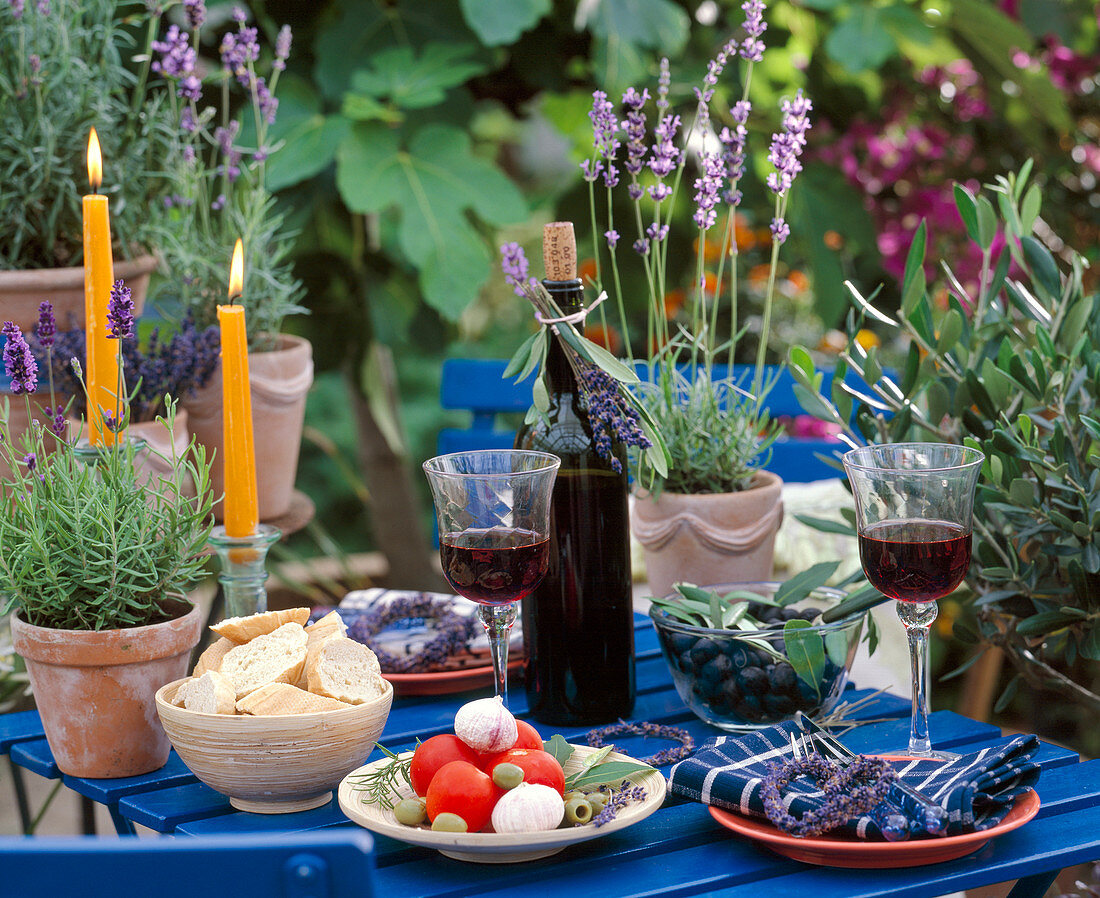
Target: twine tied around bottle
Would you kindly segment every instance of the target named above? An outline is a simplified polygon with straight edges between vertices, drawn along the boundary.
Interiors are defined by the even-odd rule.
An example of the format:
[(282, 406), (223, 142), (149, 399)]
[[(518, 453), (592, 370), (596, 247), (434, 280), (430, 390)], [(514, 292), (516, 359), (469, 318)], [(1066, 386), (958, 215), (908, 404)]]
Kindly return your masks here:
[(535, 310), (535, 318), (541, 325), (549, 325), (553, 334), (558, 334), (557, 324), (562, 323), (575, 324), (583, 324), (589, 313), (608, 298), (607, 291), (602, 291), (596, 299), (588, 306), (570, 314), (554, 318), (544, 317), (539, 311)]

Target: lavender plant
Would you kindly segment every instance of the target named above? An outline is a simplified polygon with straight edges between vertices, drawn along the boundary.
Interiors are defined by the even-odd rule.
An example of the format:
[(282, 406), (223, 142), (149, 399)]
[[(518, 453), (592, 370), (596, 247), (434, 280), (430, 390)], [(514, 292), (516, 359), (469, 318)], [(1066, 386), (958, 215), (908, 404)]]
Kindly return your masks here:
[[(187, 30), (171, 24), (162, 40), (153, 41), (151, 69), (167, 87), (167, 104), (174, 124), (167, 164), (170, 193), (164, 198), (165, 214), (156, 235), (171, 259), (175, 276), (163, 291), (177, 291), (182, 307), (200, 329), (214, 323), (217, 303), (223, 297), (230, 252), (238, 236), (244, 242), (246, 283), (242, 296), (251, 347), (268, 349), (286, 316), (303, 313), (301, 283), (293, 277), (288, 257), (290, 245), (283, 219), (265, 182), (266, 160), (282, 146), (270, 138), (279, 105), (274, 93), (290, 52), (292, 36), (288, 25), (278, 32), (267, 76), (259, 74), (261, 51), (257, 27), (248, 24), (246, 13), (237, 7), (232, 14), (236, 27), (223, 34), (219, 46), (219, 65), (200, 78), (199, 49), (206, 12), (204, 0), (185, 0)], [(244, 94), (239, 118), (231, 114), (237, 92)]]
[(160, 19), (159, 4), (117, 3), (112, 0), (0, 0), (0, 173), (0, 209), (4, 209), (4, 238), (0, 243), (0, 269), (61, 267), (78, 264), (82, 255), (81, 195), (88, 192), (85, 152), (90, 127), (97, 126), (108, 163), (103, 191), (110, 196), (116, 258), (129, 258), (146, 250), (153, 243), (161, 201), (169, 188), (165, 175), (172, 129), (165, 95), (149, 88), (140, 68), (136, 74), (131, 67), (140, 52), (125, 19), (154, 28)]
[[(144, 340), (130, 339), (122, 341), (123, 368), (130, 391), (126, 393), (128, 420), (135, 423), (154, 421), (166, 412), (169, 399), (182, 400), (207, 384), (216, 367), (220, 345), (219, 331), (215, 324), (199, 330), (188, 315), (166, 340), (159, 327), (152, 329)], [(52, 309), (48, 302), (43, 304), (29, 344), (38, 369), (47, 373), (52, 390), (72, 398), (68, 413), (86, 417), (87, 409), (80, 376), (70, 361), (85, 357), (86, 337), (84, 328), (73, 328), (57, 332)], [(53, 426), (64, 427), (64, 411), (58, 402), (44, 409), (47, 418), (55, 418)]]
[[(10, 401), (5, 400), (0, 417), (0, 452), (10, 470), (0, 481), (0, 589), (6, 597), (3, 612), (17, 609), (30, 624), (59, 629), (102, 630), (146, 625), (178, 617), (187, 589), (204, 575), (203, 548), (212, 523), (208, 465), (203, 448), (193, 443), (185, 455), (168, 457), (169, 472), (151, 481), (135, 469), (135, 443), (121, 438), (113, 446), (90, 451), (69, 440), (63, 416), (44, 427), (36, 418), (18, 446), (13, 442), (9, 428)], [(37, 388), (38, 365), (23, 335), (10, 321), (2, 329), (7, 339), (3, 361), (15, 395), (22, 395), (30, 417), (29, 394)], [(133, 307), (128, 295), (120, 289), (115, 292), (111, 310), (112, 330), (121, 347), (132, 338)], [(125, 418), (116, 411), (98, 410), (109, 429), (119, 429)], [(176, 403), (169, 399), (162, 422), (171, 434)]]
[[(716, 370), (722, 360), (731, 368), (739, 332), (735, 214), (742, 200), (747, 125), (752, 109), (749, 93), (754, 67), (763, 59), (765, 23), (763, 0), (745, 0), (744, 38), (729, 40), (710, 63), (701, 85), (694, 89), (696, 104), (691, 126), (685, 129), (669, 100), (671, 77), (668, 59), (661, 60), (651, 140), (647, 139), (649, 91), (630, 88), (622, 95), (623, 119), (603, 91), (594, 92), (591, 116), (594, 137), (593, 154), (581, 164), (589, 190), (597, 289), (604, 288), (597, 234), (602, 232), (610, 261), (611, 281), (630, 363), (643, 362), (650, 375), (637, 392), (668, 449), (666, 471), (653, 467), (650, 454), (639, 455), (640, 482), (653, 492), (716, 493), (748, 489), (779, 433), (779, 423), (771, 421), (764, 402), (773, 380), (765, 376), (765, 357), (780, 248), (790, 234), (785, 218), (791, 188), (799, 171), (813, 104), (801, 92), (781, 102), (782, 128), (773, 135), (768, 158), (775, 170), (766, 179), (774, 200), (770, 270), (761, 323), (761, 335), (753, 378), (749, 385)], [(698, 251), (690, 307), (684, 319), (674, 324), (666, 314), (669, 238), (674, 206), (691, 157), (699, 169), (692, 183)], [(624, 239), (613, 219), (613, 191), (623, 180), (632, 205), (634, 238), (631, 245), (643, 268), (649, 296), (646, 341), (651, 354), (640, 360), (630, 346), (617, 254)], [(730, 330), (724, 340), (719, 335), (720, 286), (711, 296), (704, 270), (704, 249), (724, 207), (726, 215), (716, 284), (722, 285), (727, 259), (731, 267)], [(744, 62), (741, 96), (727, 111), (713, 110), (717, 87), (730, 62)], [(606, 208), (607, 228), (597, 225), (597, 207)], [(596, 182), (601, 180), (605, 196), (598, 199)], [(720, 127), (714, 121), (720, 114), (729, 121)]]

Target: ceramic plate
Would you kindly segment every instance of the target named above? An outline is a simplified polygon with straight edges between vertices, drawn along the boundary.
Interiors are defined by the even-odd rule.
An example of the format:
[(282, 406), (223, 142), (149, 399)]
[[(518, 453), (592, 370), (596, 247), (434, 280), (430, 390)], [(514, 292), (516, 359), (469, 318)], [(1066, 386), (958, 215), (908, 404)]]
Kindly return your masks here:
[(953, 836), (898, 842), (875, 842), (832, 836), (798, 838), (782, 831), (766, 820), (751, 818), (715, 807), (709, 809), (712, 816), (722, 825), (734, 832), (758, 842), (786, 857), (806, 863), (826, 866), (854, 868), (888, 868), (926, 865), (959, 858), (978, 850), (991, 839), (1020, 827), (1034, 817), (1040, 806), (1039, 797), (1033, 789), (1018, 797), (1003, 821), (990, 829)]
[[(492, 665), (444, 671), (421, 673), (393, 673), (383, 672), (383, 677), (391, 682), (396, 696), (435, 695), (453, 694), (493, 686), (494, 674)], [(511, 673), (518, 673), (524, 665), (523, 657), (519, 657), (510, 661), (508, 668)]]
[[(382, 759), (355, 770), (342, 781), (338, 790), (338, 800), (345, 814), (354, 822), (373, 832), (415, 845), (433, 848), (454, 859), (482, 863), (507, 863), (539, 859), (555, 854), (566, 847), (624, 829), (647, 817), (659, 808), (664, 800), (666, 786), (664, 776), (653, 767), (630, 777), (632, 782), (646, 789), (644, 801), (631, 803), (619, 811), (612, 821), (598, 828), (591, 825), (559, 829), (543, 832), (518, 834), (433, 832), (429, 829), (405, 826), (396, 822), (393, 812), (367, 800), (364, 791), (354, 788), (356, 777), (373, 771), (389, 760)], [(565, 765), (566, 775), (579, 768), (584, 757), (598, 750), (584, 746), (574, 746), (574, 753)], [(414, 793), (407, 784), (397, 792), (398, 797), (411, 797)], [(607, 760), (635, 760), (612, 751)]]

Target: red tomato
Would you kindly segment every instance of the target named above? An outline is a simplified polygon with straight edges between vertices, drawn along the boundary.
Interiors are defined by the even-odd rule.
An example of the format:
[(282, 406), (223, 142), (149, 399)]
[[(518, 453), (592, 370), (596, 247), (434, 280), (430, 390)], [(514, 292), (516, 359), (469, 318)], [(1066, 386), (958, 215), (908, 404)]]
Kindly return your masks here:
[(543, 750), (544, 745), (542, 737), (532, 725), (523, 720), (517, 719), (518, 738), (511, 748), (516, 749), (532, 749)]
[(431, 737), (416, 747), (410, 768), (410, 776), (412, 785), (417, 795), (426, 796), (432, 779), (437, 771), (447, 763), (457, 760), (461, 760), (477, 765), (478, 754), (454, 734), (442, 734)]
[(524, 781), (530, 784), (541, 784), (556, 789), (559, 793), (564, 794), (565, 775), (561, 766), (554, 756), (541, 749), (514, 748), (491, 756), (482, 762), (481, 767), (491, 778), (495, 765), (506, 762), (514, 764), (524, 770)]
[(438, 814), (446, 812), (456, 814), (466, 822), (468, 832), (477, 832), (487, 825), (500, 791), (492, 782), (488, 775), (469, 762), (460, 759), (445, 764), (436, 772), (427, 791), (426, 809), (429, 820), (434, 821)]

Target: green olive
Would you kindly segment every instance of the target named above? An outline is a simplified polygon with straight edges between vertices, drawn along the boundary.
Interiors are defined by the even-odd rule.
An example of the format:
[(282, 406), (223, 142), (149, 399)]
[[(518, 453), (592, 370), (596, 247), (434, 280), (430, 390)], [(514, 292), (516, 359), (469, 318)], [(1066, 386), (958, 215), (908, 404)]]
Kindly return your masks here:
[(455, 832), (467, 832), (468, 828), (466, 821), (455, 813), (444, 812), (437, 815), (431, 826), (432, 831)]
[(514, 788), (524, 781), (524, 770), (517, 765), (506, 762), (498, 763), (493, 769), (492, 774), (492, 779), (495, 784), (502, 789), (509, 790)]
[(597, 791), (585, 794), (585, 799), (591, 806), (595, 815), (604, 809), (608, 798), (606, 793)]
[(393, 812), (398, 823), (409, 826), (416, 826), (424, 822), (426, 815), (425, 799), (420, 797), (402, 799), (394, 807)]
[(567, 802), (565, 806), (565, 819), (567, 823), (571, 825), (578, 824), (584, 824), (590, 821), (593, 815), (593, 807), (586, 798), (574, 798)]
[(564, 793), (563, 800), (567, 802), (575, 798), (583, 799), (588, 797), (588, 794), (581, 790), (571, 790)]

